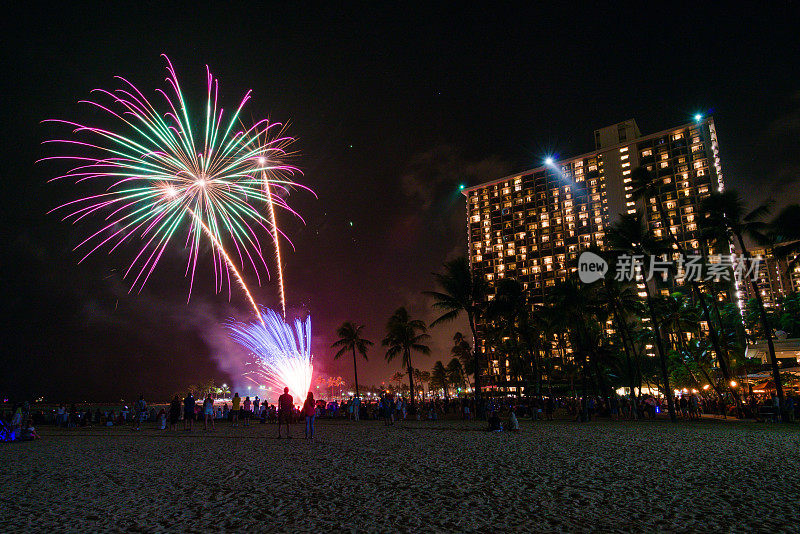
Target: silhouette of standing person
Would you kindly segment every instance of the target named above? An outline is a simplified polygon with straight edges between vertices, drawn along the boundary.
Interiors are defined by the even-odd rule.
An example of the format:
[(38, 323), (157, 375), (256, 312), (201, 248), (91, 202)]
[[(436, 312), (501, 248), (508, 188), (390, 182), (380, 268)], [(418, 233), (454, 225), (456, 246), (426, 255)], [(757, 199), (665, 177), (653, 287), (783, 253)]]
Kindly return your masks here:
[(195, 398), (190, 390), (184, 400), (184, 430), (192, 431), (195, 418)]
[(316, 404), (312, 392), (308, 392), (307, 398), (301, 411), (305, 418), (306, 423), (305, 436), (306, 439), (313, 439), (314, 429), (314, 422), (316, 414)]
[(278, 438), (281, 438), (281, 424), (286, 423), (287, 437), (291, 438), (290, 426), (292, 421), (294, 405), (293, 404), (293, 398), (289, 393), (289, 388), (285, 386), (284, 393), (278, 398), (278, 407), (279, 411), (278, 416)]

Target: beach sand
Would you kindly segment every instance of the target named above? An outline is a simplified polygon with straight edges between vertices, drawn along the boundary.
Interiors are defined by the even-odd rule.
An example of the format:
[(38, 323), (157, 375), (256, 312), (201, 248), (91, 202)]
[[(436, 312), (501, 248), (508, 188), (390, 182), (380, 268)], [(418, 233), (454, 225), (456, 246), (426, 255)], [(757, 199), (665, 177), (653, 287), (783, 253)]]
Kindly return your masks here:
[(797, 531), (800, 527), (800, 433), (797, 426), (715, 421), (671, 425), (667, 422), (619, 423), (522, 422), (521, 433), (486, 433), (483, 423), (456, 421), (407, 422), (387, 428), (379, 421), (346, 422), (317, 421), (317, 439), (306, 441), (300, 424), (293, 425), (294, 439), (275, 439), (276, 426), (259, 424), (235, 429), (222, 422), (216, 432), (168, 432), (147, 428), (137, 433), (129, 428), (58, 429), (42, 426), (40, 442), (3, 444), (1, 532), (327, 532), (331, 531), (484, 532), (573, 531), (586, 532)]

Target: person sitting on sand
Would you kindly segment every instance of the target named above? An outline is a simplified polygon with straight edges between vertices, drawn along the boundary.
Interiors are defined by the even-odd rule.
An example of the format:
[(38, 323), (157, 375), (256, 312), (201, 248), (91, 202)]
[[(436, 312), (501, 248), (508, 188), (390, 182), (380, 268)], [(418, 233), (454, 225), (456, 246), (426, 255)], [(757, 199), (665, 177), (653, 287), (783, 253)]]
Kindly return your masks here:
[(270, 405), (269, 408), (269, 422), (272, 424), (276, 423), (277, 419), (277, 410), (276, 405)]
[(503, 430), (501, 421), (496, 411), (492, 411), (488, 421), (489, 425), (488, 430), (492, 432), (500, 432)]
[(40, 439), (40, 437), (36, 431), (32, 419), (28, 419), (26, 426), (23, 430), (20, 437), (23, 441), (36, 440)]
[(508, 431), (519, 431), (519, 424), (518, 420), (516, 416), (516, 408), (512, 407), (510, 413), (509, 418)]
[(285, 386), (284, 393), (278, 398), (278, 438), (281, 438), (281, 425), (285, 422), (287, 431), (287, 437), (291, 439), (290, 425), (292, 421), (293, 411), (293, 398), (289, 393), (289, 388)]
[(22, 428), (22, 408), (18, 406), (12, 418), (11, 423), (12, 432), (19, 433)]

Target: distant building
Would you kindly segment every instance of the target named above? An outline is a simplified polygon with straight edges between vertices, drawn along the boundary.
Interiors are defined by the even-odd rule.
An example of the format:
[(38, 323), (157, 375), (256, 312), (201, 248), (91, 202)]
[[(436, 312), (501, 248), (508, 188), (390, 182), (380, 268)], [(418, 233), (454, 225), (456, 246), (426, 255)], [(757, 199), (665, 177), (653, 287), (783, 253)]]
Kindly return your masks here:
[[(699, 117), (696, 121), (644, 136), (633, 119), (594, 131), (595, 151), (574, 157), (547, 161), (539, 167), (462, 190), (467, 199), (467, 221), (469, 260), (475, 275), (483, 277), (490, 285), (489, 299), (493, 299), (496, 282), (503, 277), (513, 277), (525, 285), (535, 302), (542, 302), (547, 290), (576, 270), (575, 264), (581, 251), (593, 245), (604, 248), (607, 228), (621, 215), (639, 211), (645, 214), (646, 222), (657, 236), (669, 231), (676, 235), (687, 251), (701, 253), (697, 220), (700, 203), (714, 190), (722, 190), (724, 186), (716, 130), (712, 117)], [(480, 323), (477, 347), (488, 358), (493, 385), (509, 391), (517, 391), (508, 372), (509, 362), (502, 356), (491, 354), (485, 337), (486, 325)], [(662, 221), (654, 198), (633, 199), (631, 172), (639, 166), (647, 168), (659, 187), (658, 193), (667, 210), (668, 221)], [(721, 254), (731, 252), (706, 249), (705, 254)]]
[[(780, 298), (790, 293), (800, 291), (800, 265), (796, 266), (789, 270), (789, 261), (785, 258), (776, 257), (772, 248), (760, 248), (749, 251), (752, 256), (762, 258), (758, 271), (758, 279), (757, 284), (764, 304), (768, 307), (774, 306)], [(740, 288), (745, 299), (749, 300), (755, 297), (750, 283), (743, 283)]]

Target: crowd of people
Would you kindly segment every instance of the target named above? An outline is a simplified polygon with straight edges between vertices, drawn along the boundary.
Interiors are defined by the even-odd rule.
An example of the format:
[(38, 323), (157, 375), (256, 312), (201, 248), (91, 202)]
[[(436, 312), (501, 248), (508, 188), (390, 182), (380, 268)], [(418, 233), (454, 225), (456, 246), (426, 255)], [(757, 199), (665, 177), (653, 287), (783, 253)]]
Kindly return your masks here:
[[(237, 394), (221, 402), (210, 395), (197, 399), (190, 390), (184, 398), (176, 394), (167, 407), (149, 406), (142, 394), (131, 407), (123, 405), (118, 410), (60, 405), (49, 414), (42, 410), (33, 411), (28, 401), (17, 405), (9, 412), (3, 413), (2, 427), (19, 439), (31, 440), (40, 439), (35, 425), (50, 422), (65, 428), (131, 425), (134, 430), (140, 430), (143, 423), (155, 423), (156, 428), (177, 431), (181, 420), (185, 431), (193, 431), (196, 423), (202, 422), (204, 431), (215, 431), (218, 421), (228, 421), (232, 427), (246, 427), (254, 423), (278, 425), (277, 437), (282, 437), (284, 428), (287, 437), (291, 437), (291, 423), (305, 420), (305, 437), (313, 440), (315, 419), (382, 420), (386, 426), (412, 418), (418, 420), (437, 420), (441, 417), (487, 420), (491, 431), (518, 430), (520, 417), (536, 420), (552, 420), (557, 410), (576, 421), (601, 417), (613, 420), (656, 419), (667, 412), (667, 403), (664, 398), (642, 393), (635, 401), (629, 395), (589, 396), (491, 397), (478, 406), (473, 398), (436, 398), (410, 403), (404, 396), (391, 393), (365, 399), (355, 396), (339, 401), (315, 400), (311, 391), (300, 407), (286, 389), (274, 405), (256, 396), (242, 398)], [(774, 395), (746, 395), (738, 405), (722, 396), (693, 393), (676, 394), (675, 405), (679, 417), (688, 421), (700, 419), (703, 414), (715, 414), (723, 417), (738, 416), (765, 421), (777, 421), (781, 410)], [(790, 394), (786, 396), (784, 410), (792, 421), (800, 418), (800, 403)]]

